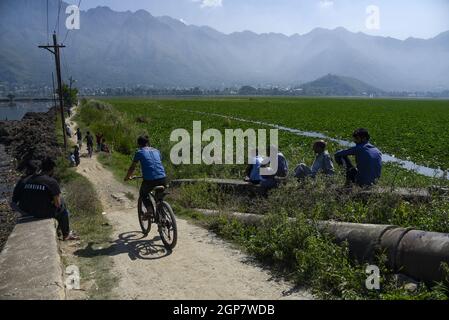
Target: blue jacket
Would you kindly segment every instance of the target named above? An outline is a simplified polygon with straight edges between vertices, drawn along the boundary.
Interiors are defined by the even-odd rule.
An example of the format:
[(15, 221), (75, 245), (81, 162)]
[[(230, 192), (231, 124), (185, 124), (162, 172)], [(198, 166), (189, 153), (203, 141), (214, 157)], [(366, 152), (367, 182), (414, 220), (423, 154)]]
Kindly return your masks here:
[(381, 177), (382, 163), (382, 153), (374, 146), (367, 142), (365, 143), (361, 143), (351, 148), (337, 152), (335, 155), (336, 159), (351, 155), (354, 155), (356, 160), (356, 165), (358, 172), (356, 179), (357, 183), (362, 186), (369, 186), (375, 184), (377, 180)]

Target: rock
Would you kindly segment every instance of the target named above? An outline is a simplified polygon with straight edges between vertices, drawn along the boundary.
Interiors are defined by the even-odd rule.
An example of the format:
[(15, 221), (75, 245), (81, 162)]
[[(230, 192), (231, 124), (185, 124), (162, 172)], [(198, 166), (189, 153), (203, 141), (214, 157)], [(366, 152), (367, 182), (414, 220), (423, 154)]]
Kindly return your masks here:
[(403, 274), (395, 274), (394, 277), (394, 279), (398, 286), (410, 292), (413, 292), (417, 290), (419, 286), (419, 282), (418, 282), (411, 278)]
[(415, 292), (417, 290), (418, 286), (418, 284), (416, 283), (408, 283), (403, 286), (404, 289), (410, 292)]

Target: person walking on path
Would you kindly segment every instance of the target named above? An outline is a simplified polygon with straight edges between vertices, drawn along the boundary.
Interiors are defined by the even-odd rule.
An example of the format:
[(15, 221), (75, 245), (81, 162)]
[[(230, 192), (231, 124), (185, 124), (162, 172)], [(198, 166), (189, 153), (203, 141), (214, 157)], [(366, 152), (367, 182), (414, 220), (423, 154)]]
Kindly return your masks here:
[(95, 134), (97, 146), (97, 152), (103, 151), (102, 150), (102, 146), (103, 136), (105, 136), (101, 133), (97, 133)]
[(75, 159), (75, 165), (78, 166), (79, 166), (80, 162), (80, 155), (79, 148), (76, 144), (74, 147), (74, 152), (73, 152)]
[(91, 135), (89, 131), (88, 130), (85, 138), (87, 145), (88, 154), (89, 158), (91, 158), (93, 153), (94, 139), (92, 135)]
[(76, 133), (77, 139), (77, 143), (79, 147), (80, 150), (82, 146), (82, 134), (80, 128), (77, 128)]

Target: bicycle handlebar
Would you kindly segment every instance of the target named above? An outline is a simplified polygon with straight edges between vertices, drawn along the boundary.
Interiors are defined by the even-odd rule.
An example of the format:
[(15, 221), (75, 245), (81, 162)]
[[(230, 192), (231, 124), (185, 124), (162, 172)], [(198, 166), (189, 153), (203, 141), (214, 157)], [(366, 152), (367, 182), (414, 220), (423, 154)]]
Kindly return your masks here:
[(130, 181), (131, 180), (143, 179), (143, 176), (132, 176), (134, 177), (130, 177)]

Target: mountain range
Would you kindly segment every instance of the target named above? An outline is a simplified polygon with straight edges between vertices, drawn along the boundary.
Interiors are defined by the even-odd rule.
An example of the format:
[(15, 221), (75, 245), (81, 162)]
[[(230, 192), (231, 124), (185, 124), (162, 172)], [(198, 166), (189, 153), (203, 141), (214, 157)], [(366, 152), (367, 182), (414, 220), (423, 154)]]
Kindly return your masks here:
[[(78, 80), (77, 86), (111, 87), (120, 86), (151, 85), (156, 87), (181, 86), (222, 87), (236, 85), (289, 85), (298, 86), (328, 74), (334, 74), (355, 78), (383, 91), (439, 91), (449, 89), (449, 31), (427, 40), (412, 38), (401, 40), (350, 32), (343, 28), (329, 29), (317, 28), (306, 34), (288, 36), (276, 33), (258, 34), (248, 31), (225, 34), (206, 26), (187, 25), (180, 21), (166, 16), (156, 17), (143, 10), (136, 11), (116, 12), (107, 7), (98, 7), (81, 12), (81, 29), (68, 32), (62, 57), (63, 76), (66, 80), (70, 75)], [(0, 81), (11, 83), (51, 83), (51, 73), (54, 69), (53, 57), (46, 51), (38, 48), (38, 44), (47, 44), (46, 0), (0, 0)], [(58, 0), (49, 0), (49, 30), (59, 29), (60, 42), (65, 38), (66, 3), (62, 3), (59, 27), (56, 20)]]

